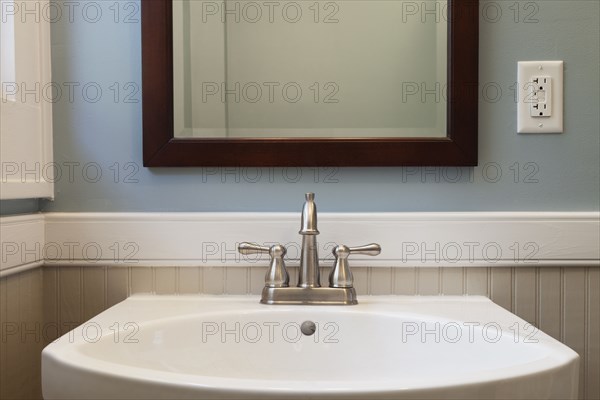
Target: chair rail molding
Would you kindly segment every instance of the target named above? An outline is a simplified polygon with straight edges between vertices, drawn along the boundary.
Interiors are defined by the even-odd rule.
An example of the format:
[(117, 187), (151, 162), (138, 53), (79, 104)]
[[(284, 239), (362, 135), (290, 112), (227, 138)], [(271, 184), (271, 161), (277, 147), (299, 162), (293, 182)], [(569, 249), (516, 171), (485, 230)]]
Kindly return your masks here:
[(1, 248), (0, 267), (0, 277), (36, 268), (44, 264), (45, 230), (45, 222), (43, 214), (28, 214), (8, 217), (0, 217), (0, 244)]
[[(287, 265), (298, 265), (301, 243), (298, 233), (299, 213), (47, 213), (0, 218), (2, 230), (2, 275), (37, 265), (110, 266), (221, 266), (233, 267), (266, 266), (268, 261), (265, 256), (243, 256), (237, 253), (237, 244), (248, 240), (263, 244), (281, 243), (288, 248)], [(354, 266), (394, 267), (539, 267), (600, 266), (600, 212), (475, 212), (441, 213), (321, 213), (319, 219), (320, 234), (318, 238), (321, 267), (329, 266), (333, 261), (331, 250), (337, 244), (357, 245), (372, 242), (381, 243), (382, 254), (376, 259), (357, 256), (353, 261)]]

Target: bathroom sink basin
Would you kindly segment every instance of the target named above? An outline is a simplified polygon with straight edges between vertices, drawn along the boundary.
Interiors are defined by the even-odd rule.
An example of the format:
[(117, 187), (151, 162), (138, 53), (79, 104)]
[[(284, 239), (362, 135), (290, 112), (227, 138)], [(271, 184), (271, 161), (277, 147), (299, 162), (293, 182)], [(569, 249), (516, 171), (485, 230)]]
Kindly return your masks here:
[(275, 399), (292, 398), (331, 399), (335, 398), (380, 399), (574, 399), (577, 395), (579, 357), (575, 352), (484, 297), (461, 297), (362, 296), (357, 306), (262, 306), (254, 296), (177, 296), (135, 295), (105, 311), (46, 347), (42, 353), (43, 393), (46, 399)]

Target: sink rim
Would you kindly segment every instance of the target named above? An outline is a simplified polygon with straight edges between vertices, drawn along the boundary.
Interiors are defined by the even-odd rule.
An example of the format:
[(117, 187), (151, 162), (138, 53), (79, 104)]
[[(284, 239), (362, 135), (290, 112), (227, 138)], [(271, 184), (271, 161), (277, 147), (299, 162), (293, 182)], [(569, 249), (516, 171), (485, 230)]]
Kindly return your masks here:
[[(89, 345), (80, 334), (70, 343), (63, 339), (68, 333), (44, 349), (42, 353), (42, 360), (89, 373), (118, 379), (190, 389), (201, 388), (234, 393), (308, 394), (314, 395), (326, 392), (336, 394), (355, 393), (401, 392), (405, 391), (416, 392), (475, 385), (509, 379), (522, 378), (563, 368), (574, 362), (579, 363), (579, 355), (571, 349), (539, 330), (538, 343), (554, 350), (552, 354), (527, 364), (479, 372), (476, 377), (470, 375), (461, 380), (455, 376), (445, 379), (438, 376), (427, 381), (426, 385), (409, 385), (401, 388), (397, 381), (387, 380), (352, 380), (355, 384), (349, 385), (349, 381), (314, 381), (307, 389), (305, 380), (272, 380), (222, 377), (152, 369), (116, 363), (99, 359), (80, 351), (81, 346)], [(400, 305), (431, 304), (435, 305), (461, 303), (493, 305), (514, 320), (524, 321), (483, 296), (362, 296), (358, 306), (309, 306), (259, 305), (256, 296), (202, 295), (175, 296), (171, 295), (134, 295), (114, 307), (135, 309), (136, 304), (158, 300), (177, 303), (199, 301), (214, 306), (216, 302), (225, 309), (230, 305), (244, 306), (256, 313), (264, 314), (274, 310), (281, 312), (306, 311), (346, 313), (371, 313), (385, 315), (392, 313), (368, 309), (374, 305), (389, 307)], [(202, 315), (224, 315), (213, 307), (190, 314), (187, 306), (179, 315), (160, 316), (140, 323), (140, 328), (173, 319), (196, 318)], [(426, 319), (457, 320), (432, 313), (413, 312), (409, 315)], [(97, 322), (102, 326), (108, 312), (115, 309), (110, 308), (90, 320)], [(396, 314), (404, 316), (408, 312), (396, 310)], [(228, 315), (237, 312), (230, 308)], [(112, 316), (111, 321), (118, 320)], [(294, 318), (290, 313), (290, 320)]]
[[(529, 364), (528, 368), (510, 367), (495, 370), (491, 372), (478, 372), (478, 377), (460, 380), (453, 377), (446, 380), (437, 379), (433, 385), (430, 380), (427, 385), (416, 385), (399, 387), (398, 383), (390, 380), (376, 381), (351, 381), (360, 385), (348, 386), (349, 381), (312, 381), (310, 387), (306, 387), (306, 381), (292, 380), (272, 380), (241, 378), (229, 378), (190, 374), (177, 372), (161, 371), (126, 365), (119, 365), (121, 373), (110, 370), (117, 364), (85, 356), (81, 357), (92, 361), (92, 365), (82, 365), (58, 359), (52, 355), (46, 355), (55, 363), (97, 375), (142, 383), (158, 384), (181, 388), (208, 388), (214, 391), (233, 392), (257, 394), (268, 392), (275, 394), (305, 394), (314, 395), (321, 394), (325, 391), (338, 394), (348, 393), (357, 394), (400, 392), (420, 392), (434, 390), (441, 390), (466, 386), (473, 386), (510, 379), (525, 378), (543, 373), (551, 373), (579, 360), (579, 356), (561, 360), (559, 364), (541, 369), (531, 370), (534, 366), (544, 366), (549, 360), (556, 362), (556, 358), (546, 357)], [(499, 375), (498, 371), (502, 371), (503, 375)]]

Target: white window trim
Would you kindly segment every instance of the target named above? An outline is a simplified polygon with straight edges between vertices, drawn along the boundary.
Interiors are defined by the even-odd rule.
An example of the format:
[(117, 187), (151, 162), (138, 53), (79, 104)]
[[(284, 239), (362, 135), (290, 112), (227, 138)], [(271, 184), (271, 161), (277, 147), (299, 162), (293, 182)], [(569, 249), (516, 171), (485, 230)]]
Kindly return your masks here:
[[(53, 177), (42, 174), (38, 177), (31, 178), (23, 173), (6, 174), (6, 165), (2, 165), (2, 169), (0, 177), (0, 199), (5, 200), (33, 198), (54, 198), (54, 186)], [(40, 73), (38, 81), (41, 87), (50, 83), (52, 78), (51, 67), (51, 43), (50, 22), (43, 18), (39, 18), (39, 47)], [(52, 121), (52, 102), (43, 101), (40, 108), (41, 112), (41, 130), (39, 139), (41, 143), (41, 159), (36, 160), (42, 168), (49, 165), (53, 162)], [(0, 98), (0, 108), (7, 107), (15, 107), (19, 106), (19, 101), (5, 101)], [(39, 9), (43, 9), (50, 0), (34, 0), (40, 3)], [(14, 160), (25, 159), (25, 155), (16, 154)], [(18, 80), (19, 65), (15, 65)], [(44, 168), (49, 172), (53, 168)]]

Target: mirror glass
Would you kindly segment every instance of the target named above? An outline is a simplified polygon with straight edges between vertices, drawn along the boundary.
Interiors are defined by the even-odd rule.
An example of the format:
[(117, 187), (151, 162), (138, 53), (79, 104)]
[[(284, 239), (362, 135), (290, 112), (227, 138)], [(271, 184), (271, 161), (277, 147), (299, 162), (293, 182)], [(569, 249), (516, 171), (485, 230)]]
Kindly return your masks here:
[(446, 137), (447, 29), (447, 1), (408, 2), (399, 0), (271, 1), (228, 0), (222, 1), (173, 0), (174, 133), (176, 138), (285, 138), (292, 137), (343, 138)]

